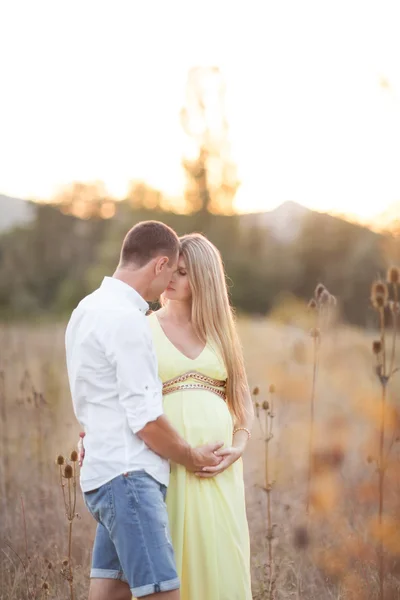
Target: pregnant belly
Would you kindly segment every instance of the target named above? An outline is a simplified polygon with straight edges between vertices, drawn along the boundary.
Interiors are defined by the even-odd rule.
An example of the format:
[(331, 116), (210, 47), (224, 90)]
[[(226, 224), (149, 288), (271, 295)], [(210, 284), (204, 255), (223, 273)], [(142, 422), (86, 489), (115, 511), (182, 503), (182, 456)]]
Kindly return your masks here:
[(183, 390), (164, 396), (164, 410), (165, 414), (173, 426), (190, 445), (194, 446), (220, 441), (227, 445), (232, 445), (232, 418), (225, 401), (214, 393), (203, 390)]

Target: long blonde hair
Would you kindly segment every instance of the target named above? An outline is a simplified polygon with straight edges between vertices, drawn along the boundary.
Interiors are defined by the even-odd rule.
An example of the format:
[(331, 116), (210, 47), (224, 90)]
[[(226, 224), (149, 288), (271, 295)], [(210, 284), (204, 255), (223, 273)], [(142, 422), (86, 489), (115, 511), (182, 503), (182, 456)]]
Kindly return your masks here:
[(248, 387), (241, 345), (237, 333), (233, 311), (229, 301), (225, 272), (221, 256), (217, 248), (203, 235), (194, 233), (180, 237), (181, 249), (180, 253), (184, 260), (192, 293), (192, 323), (196, 334), (203, 343), (209, 343), (220, 355), (227, 371), (227, 403), (230, 410), (237, 421), (241, 421), (245, 415), (245, 398), (248, 393)]

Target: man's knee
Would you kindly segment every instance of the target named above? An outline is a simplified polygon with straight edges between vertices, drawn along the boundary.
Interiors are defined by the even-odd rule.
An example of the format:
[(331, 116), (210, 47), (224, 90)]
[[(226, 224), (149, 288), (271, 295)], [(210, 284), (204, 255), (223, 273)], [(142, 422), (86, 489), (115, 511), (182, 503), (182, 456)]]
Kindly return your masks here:
[(119, 580), (95, 578), (90, 580), (89, 600), (131, 600), (132, 596), (128, 584)]

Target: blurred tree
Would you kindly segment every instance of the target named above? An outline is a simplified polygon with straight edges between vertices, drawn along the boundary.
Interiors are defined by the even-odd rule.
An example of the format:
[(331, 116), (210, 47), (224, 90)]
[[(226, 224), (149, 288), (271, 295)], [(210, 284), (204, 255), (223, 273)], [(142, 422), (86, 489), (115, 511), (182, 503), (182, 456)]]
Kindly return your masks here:
[(233, 212), (233, 203), (239, 184), (236, 166), (231, 157), (229, 139), (229, 130), (226, 117), (225, 98), (225, 84), (220, 70), (216, 67), (195, 67), (190, 70), (188, 75), (186, 95), (186, 103), (181, 112), (182, 125), (190, 141), (188, 155), (182, 160), (187, 176), (186, 202), (189, 210), (198, 212), (202, 224), (208, 222), (209, 212), (229, 214)]
[(295, 285), (291, 288), (299, 297), (306, 298), (311, 296), (315, 287), (316, 283), (320, 282), (327, 286), (331, 293), (338, 296), (343, 313), (347, 320), (357, 324), (364, 325), (370, 310), (370, 284), (376, 277), (385, 273), (386, 263), (382, 250), (382, 237), (368, 229), (328, 215), (317, 213), (311, 213), (305, 222), (303, 229), (293, 248), (293, 252), (297, 255), (300, 272)]
[(161, 210), (163, 206), (163, 200), (164, 200), (162, 192), (150, 186), (144, 182), (139, 181), (137, 182), (132, 182), (129, 189), (126, 199), (132, 208), (135, 209)]
[(10, 311), (21, 316), (39, 312), (70, 308), (89, 291), (86, 278), (86, 272), (90, 264), (95, 260), (98, 246), (101, 242), (108, 222), (101, 219), (83, 220), (64, 214), (55, 206), (45, 204), (36, 206), (36, 217), (31, 226), (15, 230), (0, 238), (0, 310), (4, 313)]
[(65, 214), (72, 215), (83, 219), (87, 219), (93, 217), (100, 217), (105, 219), (113, 217), (116, 209), (114, 200), (110, 198), (103, 183), (102, 182), (86, 183), (75, 182), (70, 185), (63, 188), (55, 198), (54, 203), (59, 205), (61, 210)]

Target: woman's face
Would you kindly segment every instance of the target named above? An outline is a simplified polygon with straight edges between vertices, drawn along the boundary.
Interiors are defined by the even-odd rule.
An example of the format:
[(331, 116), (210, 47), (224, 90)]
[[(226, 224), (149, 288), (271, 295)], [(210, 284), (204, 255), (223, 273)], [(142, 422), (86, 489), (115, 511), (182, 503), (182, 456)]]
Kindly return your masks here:
[(176, 271), (174, 273), (169, 285), (166, 289), (164, 293), (164, 297), (169, 300), (190, 301), (192, 296), (189, 280), (184, 259), (180, 256), (177, 267)]

